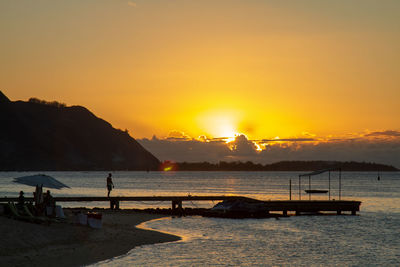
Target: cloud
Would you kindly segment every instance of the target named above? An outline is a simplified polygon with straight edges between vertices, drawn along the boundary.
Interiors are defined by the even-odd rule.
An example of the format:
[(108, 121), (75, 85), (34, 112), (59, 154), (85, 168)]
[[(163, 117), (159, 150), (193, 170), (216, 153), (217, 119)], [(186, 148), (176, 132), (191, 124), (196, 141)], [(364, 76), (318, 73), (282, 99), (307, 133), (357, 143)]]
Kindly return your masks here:
[(400, 137), (400, 131), (388, 130), (387, 131), (373, 132), (365, 135), (365, 136), (369, 136), (373, 137), (377, 136), (377, 137), (381, 136), (396, 137)]
[(165, 139), (172, 140), (191, 140), (192, 138), (184, 133), (184, 132), (179, 131), (175, 130), (174, 130), (170, 132), (169, 133), (169, 134), (167, 138)]
[(248, 140), (246, 136), (241, 134), (242, 135), (237, 136), (234, 141), (227, 143), (228, 147), (231, 149), (233, 158), (234, 157), (240, 157), (253, 156), (257, 154), (257, 148), (254, 142)]
[(251, 161), (264, 164), (285, 160), (316, 160), (339, 161), (360, 161), (382, 163), (400, 167), (400, 138), (384, 139), (372, 139), (369, 137), (380, 136), (386, 136), (397, 137), (400, 132), (394, 131), (384, 131), (380, 132), (374, 132), (364, 136), (352, 134), (346, 137), (307, 138), (263, 139), (258, 141), (250, 140), (244, 135), (238, 135), (234, 141), (227, 143), (221, 138), (210, 139), (204, 136), (197, 139), (190, 138), (182, 132), (179, 136), (177, 132), (173, 134), (174, 138), (169, 137), (160, 139), (154, 136), (151, 140), (147, 139), (139, 139), (138, 141), (148, 150), (161, 160), (170, 160), (180, 162), (201, 162), (206, 161), (210, 162), (229, 161)]
[(127, 5), (128, 3), (128, 6), (136, 8), (137, 6), (138, 5), (134, 2), (130, 1), (128, 1)]
[(303, 142), (316, 141), (316, 139), (312, 138), (287, 138), (283, 139), (263, 139), (262, 142), (280, 142), (278, 141), (283, 142), (281, 141), (290, 142)]
[(217, 142), (205, 142), (197, 140), (180, 140), (160, 139), (154, 136), (151, 140), (145, 138), (137, 140), (140, 143), (162, 161), (167, 160), (179, 162), (197, 162), (202, 161), (217, 162), (221, 160), (228, 160), (230, 157), (231, 151), (228, 147), (225, 142), (215, 141)]
[(273, 145), (269, 146), (260, 153), (260, 158), (271, 161), (272, 160), (278, 161), (283, 160), (320, 160), (357, 161), (374, 162), (388, 164), (400, 167), (400, 160), (397, 155), (400, 155), (400, 142), (375, 142), (367, 140), (348, 140), (344, 141), (336, 141), (324, 142), (316, 144), (303, 144), (295, 146), (287, 146)]

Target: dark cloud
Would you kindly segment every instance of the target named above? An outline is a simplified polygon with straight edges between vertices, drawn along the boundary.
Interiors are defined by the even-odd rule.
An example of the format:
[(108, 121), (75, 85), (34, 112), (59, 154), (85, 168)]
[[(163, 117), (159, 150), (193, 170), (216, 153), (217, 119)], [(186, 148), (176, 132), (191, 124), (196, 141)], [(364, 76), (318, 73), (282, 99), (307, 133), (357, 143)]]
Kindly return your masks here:
[(301, 142), (316, 141), (316, 139), (312, 138), (288, 138), (286, 139), (264, 139), (260, 141), (265, 142), (276, 142), (280, 141), (289, 142)]
[(189, 139), (182, 137), (181, 137), (167, 137), (166, 140), (173, 141), (184, 141)]
[(251, 141), (247, 139), (248, 138), (244, 135), (240, 135), (235, 138), (235, 140), (227, 144), (230, 148), (233, 156), (239, 157), (254, 156), (257, 154), (257, 148), (255, 144)]
[[(360, 161), (382, 163), (400, 167), (400, 139), (396, 138), (391, 140), (386, 139), (372, 140), (365, 138), (339, 139), (340, 138), (324, 141), (312, 142), (311, 138), (297, 139), (280, 139), (281, 142), (267, 141), (270, 139), (263, 139), (265, 146), (261, 152), (255, 141), (250, 140), (244, 135), (239, 135), (234, 141), (227, 143), (220, 139), (184, 140), (177, 139), (173, 140), (167, 139), (159, 139), (154, 136), (151, 140), (145, 139), (138, 140), (143, 146), (161, 160), (170, 160), (180, 162), (199, 162), (206, 161), (210, 162), (227, 161), (251, 161), (264, 164), (285, 160), (317, 160), (340, 161)], [(393, 135), (391, 136), (396, 136), (394, 131), (380, 132)]]
[(205, 142), (197, 140), (174, 140), (158, 139), (157, 137), (153, 137), (151, 140), (147, 139), (141, 139), (137, 140), (148, 150), (161, 160), (169, 160), (179, 162), (187, 161), (188, 162), (194, 162), (205, 161), (216, 162), (220, 160), (224, 160), (229, 159), (231, 150), (227, 147), (225, 142), (217, 141)]
[(383, 136), (396, 137), (400, 137), (400, 131), (388, 130), (386, 131), (374, 132), (364, 135), (367, 136), (372, 136), (370, 137), (379, 136)]
[(224, 141), (228, 138), (226, 137), (221, 137), (217, 138), (207, 139), (210, 141), (219, 141), (226, 142)]
[(328, 142), (324, 142), (316, 144), (305, 144), (294, 146), (287, 146), (273, 145), (269, 146), (260, 153), (260, 158), (270, 160), (275, 159), (275, 161), (286, 160), (320, 160), (357, 161), (374, 162), (388, 164), (398, 167), (400, 166), (400, 161), (399, 157), (400, 153), (400, 142), (375, 142), (367, 140), (360, 141), (348, 140), (350, 141)]
[(175, 130), (174, 130), (170, 132), (169, 133), (169, 134), (167, 138), (168, 139), (185, 140), (189, 140), (191, 139), (190, 136), (187, 135), (183, 132)]

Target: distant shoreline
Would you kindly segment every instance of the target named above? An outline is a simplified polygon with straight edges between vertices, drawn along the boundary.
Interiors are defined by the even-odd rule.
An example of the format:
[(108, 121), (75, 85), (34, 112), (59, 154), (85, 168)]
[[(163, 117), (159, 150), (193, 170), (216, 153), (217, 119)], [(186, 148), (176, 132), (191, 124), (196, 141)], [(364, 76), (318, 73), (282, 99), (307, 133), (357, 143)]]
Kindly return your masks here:
[(181, 162), (163, 161), (158, 170), (142, 169), (101, 168), (85, 169), (63, 168), (62, 167), (51, 169), (38, 168), (22, 169), (0, 169), (0, 172), (30, 172), (53, 171), (96, 171), (100, 172), (119, 171), (145, 171), (149, 172), (166, 171), (247, 171), (245, 172), (253, 171), (274, 172), (274, 171), (297, 172), (301, 172), (314, 171), (324, 169), (339, 168), (343, 171), (356, 172), (398, 172), (400, 169), (390, 165), (368, 162), (360, 162), (350, 161), (346, 162), (336, 161), (282, 161), (265, 165), (248, 161), (244, 162), (237, 161), (233, 162), (229, 162), (221, 161), (217, 163), (203, 162)]
[[(42, 173), (51, 172), (130, 172), (161, 173), (168, 172), (166, 171), (149, 171), (149, 172), (141, 170), (142, 171), (134, 170), (100, 170), (102, 171), (96, 170), (8, 170), (6, 171), (0, 170), (0, 172), (6, 173), (11, 172), (27, 173), (34, 172)], [(310, 172), (314, 170), (273, 170), (269, 171), (263, 170), (174, 170), (169, 172), (239, 172), (263, 172), (267, 173), (271, 172), (294, 172), (298, 173), (305, 172)], [(361, 172), (372, 173), (376, 173), (379, 171), (353, 170), (342, 170), (342, 172)], [(382, 173), (395, 172), (400, 172), (400, 170), (386, 170), (378, 172)]]
[(382, 164), (366, 162), (359, 162), (351, 161), (347, 162), (333, 161), (323, 161), (319, 160), (317, 161), (282, 161), (270, 164), (257, 164), (250, 161), (244, 162), (237, 161), (235, 162), (228, 162), (220, 161), (219, 163), (199, 162), (180, 162), (176, 163), (165, 161), (162, 164), (162, 170), (185, 171), (294, 171), (298, 172), (309, 171), (313, 171), (325, 169), (339, 169), (342, 171), (362, 171), (375, 172), (400, 171), (393, 166)]
[[(186, 170), (156, 171), (134, 170), (0, 170), (0, 174), (2, 172), (8, 173), (6, 172), (22, 172), (20, 173), (27, 172), (68, 172), (140, 172), (153, 173), (176, 172), (310, 172), (315, 170)], [(379, 173), (396, 172), (400, 172), (397, 168), (396, 170), (379, 170), (381, 171), (373, 170), (342, 170), (342, 172), (365, 172), (374, 173), (381, 172)]]

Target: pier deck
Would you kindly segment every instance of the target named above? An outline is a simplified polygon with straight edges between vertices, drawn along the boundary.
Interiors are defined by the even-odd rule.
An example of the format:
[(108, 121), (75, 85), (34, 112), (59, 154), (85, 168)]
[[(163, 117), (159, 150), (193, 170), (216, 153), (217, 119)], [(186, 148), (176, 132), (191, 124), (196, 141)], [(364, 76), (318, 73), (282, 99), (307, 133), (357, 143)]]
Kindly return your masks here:
[(302, 213), (319, 212), (328, 211), (332, 211), (337, 212), (338, 215), (345, 211), (349, 211), (354, 216), (360, 209), (361, 201), (338, 200), (340, 201), (334, 200), (289, 200), (285, 201), (281, 201), (267, 201), (263, 202), (267, 210), (272, 211), (282, 211), (284, 215), (287, 215), (287, 212), (291, 211), (296, 213), (296, 215), (300, 215)]
[[(263, 201), (241, 196), (128, 196), (117, 196), (115, 197), (54, 197), (55, 202), (110, 202), (110, 209), (119, 209), (119, 203), (122, 201), (144, 201), (148, 202), (155, 201), (171, 201), (172, 205), (172, 210), (182, 209), (182, 202), (187, 201), (220, 201), (229, 200), (233, 201), (238, 200), (248, 202), (256, 202), (262, 205), (266, 212), (281, 212), (286, 215), (290, 212), (295, 212), (297, 216), (303, 213), (318, 212), (331, 211), (335, 212), (339, 215), (346, 211), (350, 212), (354, 216), (360, 209), (361, 201), (339, 200), (283, 200)], [(17, 202), (19, 198), (4, 198), (0, 198), (0, 203), (12, 201), (13, 202)], [(33, 201), (33, 198), (24, 198), (28, 201)]]

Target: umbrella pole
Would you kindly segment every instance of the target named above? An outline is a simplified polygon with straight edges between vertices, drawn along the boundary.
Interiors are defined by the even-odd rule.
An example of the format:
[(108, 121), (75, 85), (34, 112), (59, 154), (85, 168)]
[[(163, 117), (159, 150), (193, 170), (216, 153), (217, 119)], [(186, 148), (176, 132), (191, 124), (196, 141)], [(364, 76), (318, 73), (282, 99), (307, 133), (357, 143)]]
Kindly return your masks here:
[(38, 197), (39, 191), (39, 187), (40, 186), (36, 185), (34, 195), (34, 199), (35, 207), (39, 206), (38, 205), (39, 195)]
[(39, 206), (43, 201), (43, 185), (40, 186), (36, 185), (35, 196), (35, 200), (34, 198), (36, 208), (40, 207)]

